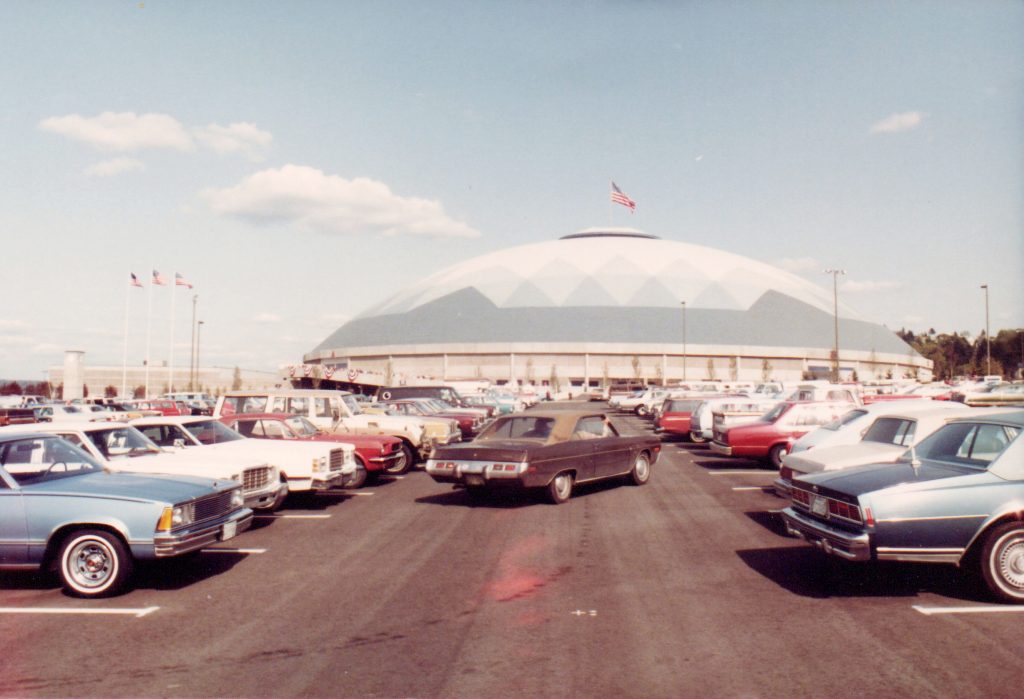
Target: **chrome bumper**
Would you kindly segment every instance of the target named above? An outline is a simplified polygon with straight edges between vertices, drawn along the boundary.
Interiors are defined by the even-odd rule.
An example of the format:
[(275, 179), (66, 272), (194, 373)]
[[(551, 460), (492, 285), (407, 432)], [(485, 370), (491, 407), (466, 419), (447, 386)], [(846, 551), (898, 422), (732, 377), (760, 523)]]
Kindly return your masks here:
[(872, 559), (869, 535), (865, 534), (855, 535), (806, 516), (791, 507), (786, 507), (781, 514), (786, 526), (787, 533), (801, 538), (830, 555), (835, 555), (850, 561), (867, 561)]
[(788, 499), (791, 497), (791, 482), (778, 477), (773, 483), (774, 491), (779, 496)]
[(283, 499), (287, 494), (288, 490), (287, 485), (279, 481), (274, 487), (251, 493), (245, 495), (244, 506), (251, 509), (264, 509), (273, 506), (279, 499)]
[(251, 526), (253, 519), (253, 511), (247, 508), (241, 508), (230, 515), (211, 522), (205, 522), (195, 528), (167, 534), (159, 534), (154, 537), (154, 555), (159, 558), (184, 554), (204, 547), (224, 539), (225, 526), (235, 528), (232, 536), (242, 533)]
[(712, 441), (710, 444), (710, 450), (718, 454), (726, 456), (733, 456), (733, 450), (731, 446)]

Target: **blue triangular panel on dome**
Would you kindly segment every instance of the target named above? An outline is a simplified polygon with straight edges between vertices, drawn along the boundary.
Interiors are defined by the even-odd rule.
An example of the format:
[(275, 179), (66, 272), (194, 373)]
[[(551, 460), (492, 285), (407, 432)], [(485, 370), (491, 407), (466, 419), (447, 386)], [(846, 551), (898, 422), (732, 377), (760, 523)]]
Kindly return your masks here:
[(562, 305), (564, 300), (580, 282), (581, 278), (585, 276), (583, 272), (573, 264), (561, 259), (557, 259), (550, 262), (529, 276), (529, 280), (533, 282), (537, 287), (557, 305)]
[(679, 306), (682, 299), (673, 293), (656, 278), (649, 278), (628, 301), (627, 306), (652, 307)]
[(698, 308), (740, 310), (746, 310), (725, 288), (718, 284), (712, 284), (705, 288), (698, 296), (688, 303), (689, 307)]
[(566, 298), (561, 305), (565, 307), (594, 306), (617, 306), (621, 304), (615, 299), (599, 284), (593, 278), (587, 277)]
[(505, 308), (520, 307), (551, 307), (556, 305), (553, 300), (534, 284), (526, 280), (514, 290), (501, 306)]

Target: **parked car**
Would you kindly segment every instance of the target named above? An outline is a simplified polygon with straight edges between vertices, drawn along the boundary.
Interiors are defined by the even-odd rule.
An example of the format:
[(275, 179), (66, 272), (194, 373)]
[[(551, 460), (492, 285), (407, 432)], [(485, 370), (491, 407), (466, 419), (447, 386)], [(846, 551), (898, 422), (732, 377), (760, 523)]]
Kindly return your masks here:
[(665, 400), (659, 416), (655, 418), (655, 432), (674, 437), (681, 437), (689, 441), (691, 430), (691, 418), (694, 411), (704, 399), (697, 397), (687, 397), (683, 398), (671, 398)]
[(357, 488), (369, 481), (375, 481), (381, 473), (404, 472), (405, 453), (400, 439), (383, 435), (340, 435), (319, 429), (303, 416), (286, 414), (241, 414), (221, 418), (221, 422), (246, 438), (351, 443), (355, 448), (355, 455), (362, 467), (352, 481), (345, 485), (349, 488)]
[(250, 457), (262, 459), (277, 467), (282, 482), (286, 484), (288, 492), (316, 492), (343, 486), (361, 477), (354, 455), (354, 447), (350, 444), (325, 444), (269, 441), (248, 439), (213, 418), (198, 416), (164, 416), (142, 418), (131, 423), (162, 448), (181, 450), (199, 449), (206, 453), (237, 457)]
[(776, 494), (788, 498), (792, 479), (810, 473), (839, 470), (872, 463), (894, 463), (908, 448), (917, 444), (952, 419), (974, 413), (975, 409), (952, 404), (957, 407), (947, 407), (948, 403), (925, 402), (925, 406), (912, 407), (915, 403), (902, 402), (903, 411), (895, 409), (901, 405), (897, 402), (891, 409), (875, 417), (869, 426), (856, 433), (863, 435), (857, 443), (827, 446), (784, 455), (779, 471), (779, 477), (774, 483)]
[(969, 565), (979, 572), (991, 593), (1003, 602), (1024, 603), (1024, 438), (1024, 410), (1007, 411), (984, 411), (949, 422), (893, 464), (870, 465), (843, 471), (812, 474), (793, 479), (791, 505), (781, 513), (789, 533), (801, 537), (824, 552), (851, 561), (896, 561)]
[(703, 400), (693, 411), (691, 415), (691, 430), (690, 437), (692, 442), (699, 443), (710, 442), (714, 437), (714, 415), (716, 411), (729, 413), (731, 422), (739, 422), (742, 415), (753, 421), (780, 402), (776, 399), (763, 397), (751, 397), (736, 394), (718, 395), (713, 394)]
[(437, 448), (427, 463), (426, 471), (435, 481), (469, 489), (471, 495), (502, 489), (543, 491), (556, 504), (568, 500), (576, 484), (626, 475), (636, 486), (648, 482), (661, 448), (660, 440), (652, 436), (622, 437), (604, 414), (579, 411), (553, 411), (504, 416), (497, 419), (480, 434), (474, 442)]
[(118, 594), (128, 584), (136, 561), (182, 555), (220, 541), (228, 540), (250, 527), (254, 513), (244, 506), (241, 489), (236, 482), (183, 476), (153, 476), (111, 472), (70, 442), (51, 434), (0, 433), (0, 542), (0, 569), (56, 569), (67, 593), (85, 598)]
[(957, 407), (948, 401), (938, 402), (926, 399), (894, 402), (878, 402), (860, 406), (852, 407), (837, 418), (808, 432), (795, 441), (790, 448), (789, 453), (796, 454), (811, 448), (815, 449), (859, 442), (867, 428), (875, 418), (883, 415), (902, 413), (919, 409), (930, 410)]
[(473, 439), (485, 423), (486, 418), (482, 417), (478, 412), (470, 413), (463, 411), (447, 409), (426, 399), (417, 398), (385, 400), (377, 404), (385, 407), (390, 415), (403, 415), (421, 418), (429, 420), (438, 418), (455, 421), (460, 432), (460, 441)]
[(354, 434), (389, 435), (401, 439), (406, 456), (404, 468), (409, 469), (419, 460), (427, 458), (433, 445), (451, 437), (451, 432), (445, 431), (441, 434), (428, 435), (424, 421), (413, 417), (366, 414), (360, 404), (351, 393), (344, 391), (316, 389), (270, 389), (268, 390), (231, 391), (218, 398), (213, 416), (219, 418), (240, 413), (286, 413), (302, 415), (321, 428), (341, 435)]
[(131, 425), (118, 422), (53, 422), (42, 424), (4, 428), (0, 433), (18, 433), (39, 432), (57, 435), (75, 444), (111, 471), (193, 476), (236, 481), (242, 485), (245, 506), (255, 510), (272, 511), (279, 506), (287, 492), (282, 486), (277, 469), (256, 455), (224, 458), (204, 458), (199, 454), (168, 453)]
[(835, 419), (847, 409), (848, 403), (822, 402), (802, 402), (787, 401), (780, 403), (753, 422), (732, 427), (715, 434), (710, 450), (721, 455), (764, 459), (777, 470), (781, 466), (782, 456), (788, 452), (792, 443), (802, 435), (820, 425)]

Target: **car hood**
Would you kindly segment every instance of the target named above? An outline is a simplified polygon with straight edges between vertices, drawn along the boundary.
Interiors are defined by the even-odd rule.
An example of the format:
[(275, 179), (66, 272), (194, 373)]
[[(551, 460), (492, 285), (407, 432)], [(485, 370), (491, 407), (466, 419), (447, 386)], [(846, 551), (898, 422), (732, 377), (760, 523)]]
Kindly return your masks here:
[(354, 451), (354, 446), (349, 442), (324, 442), (292, 440), (244, 439), (228, 442), (224, 442), (206, 446), (203, 451), (208, 450), (212, 453), (220, 452), (226, 454), (247, 455), (257, 458), (271, 459), (275, 455), (288, 455), (296, 457), (313, 458), (324, 456), (332, 449), (342, 449), (346, 451)]
[(802, 483), (812, 488), (816, 487), (852, 496), (856, 496), (903, 484), (920, 483), (948, 478), (952, 478), (978, 472), (978, 470), (944, 463), (924, 461), (916, 468), (909, 462), (903, 461), (889, 464), (872, 464), (839, 471), (829, 471), (812, 474), (794, 479), (794, 485)]
[(529, 448), (542, 445), (540, 441), (508, 440), (493, 440), (485, 443), (471, 442), (435, 448), (431, 458), (441, 460), (449, 459), (454, 460), (490, 460), (508, 462), (517, 462), (525, 459)]
[(906, 452), (906, 447), (896, 445), (873, 442), (862, 442), (855, 444), (834, 446), (808, 450), (783, 456), (784, 465), (803, 473), (845, 469), (866, 464), (893, 462)]
[(231, 481), (180, 475), (146, 475), (133, 473), (104, 471), (77, 476), (70, 476), (24, 487), (29, 492), (61, 493), (102, 497), (115, 497), (177, 503), (212, 494), (213, 489), (222, 490), (235, 484)]

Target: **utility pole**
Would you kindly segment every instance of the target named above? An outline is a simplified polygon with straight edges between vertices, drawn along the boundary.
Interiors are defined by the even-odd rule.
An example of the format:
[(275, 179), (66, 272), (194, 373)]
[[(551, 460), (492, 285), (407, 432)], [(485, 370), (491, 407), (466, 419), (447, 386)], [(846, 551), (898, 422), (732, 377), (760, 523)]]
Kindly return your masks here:
[(833, 360), (833, 373), (832, 380), (835, 384), (839, 382), (840, 367), (839, 356), (839, 332), (838, 309), (838, 302), (837, 279), (839, 275), (846, 275), (845, 271), (841, 269), (826, 269), (822, 271), (827, 274), (832, 274), (833, 278), (834, 296), (834, 337)]
[(988, 283), (982, 284), (980, 288), (984, 290), (985, 302), (985, 324), (987, 360), (986, 375), (991, 375), (991, 344), (989, 324), (989, 300)]
[(198, 295), (194, 293), (192, 301), (193, 302), (192, 315), (192, 333), (190, 359), (190, 372), (189, 391), (195, 391), (196, 371), (196, 308)]
[(683, 363), (682, 374), (682, 381), (685, 382), (687, 378), (686, 368), (687, 360), (687, 333), (686, 314), (687, 306), (686, 301), (681, 301), (682, 311), (682, 330), (683, 348), (682, 359)]

